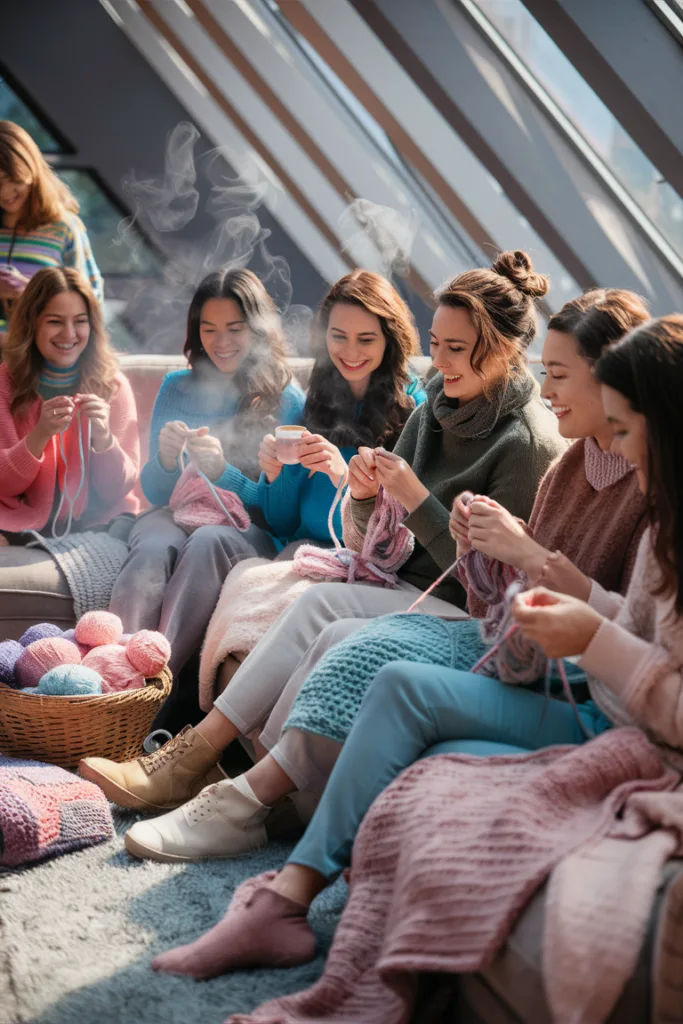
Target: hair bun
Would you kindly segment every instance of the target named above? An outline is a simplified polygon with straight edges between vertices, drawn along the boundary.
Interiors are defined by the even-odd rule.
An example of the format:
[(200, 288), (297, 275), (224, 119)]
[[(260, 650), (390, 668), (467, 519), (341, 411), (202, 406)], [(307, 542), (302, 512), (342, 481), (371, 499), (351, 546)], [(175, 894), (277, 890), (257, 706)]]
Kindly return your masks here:
[(491, 268), (493, 272), (510, 280), (515, 287), (525, 294), (533, 298), (540, 298), (546, 295), (549, 289), (549, 281), (547, 277), (534, 271), (531, 259), (527, 253), (521, 250), (502, 252), (494, 261)]

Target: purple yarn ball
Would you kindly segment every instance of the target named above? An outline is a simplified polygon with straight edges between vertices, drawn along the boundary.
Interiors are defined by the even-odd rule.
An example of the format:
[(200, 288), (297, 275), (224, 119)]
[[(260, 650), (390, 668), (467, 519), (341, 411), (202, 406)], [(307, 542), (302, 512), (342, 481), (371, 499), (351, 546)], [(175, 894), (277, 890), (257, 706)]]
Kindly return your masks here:
[(57, 626), (51, 623), (44, 622), (29, 627), (20, 638), (19, 642), (24, 648), (36, 641), (42, 639), (60, 637), (62, 636), (62, 630)]
[(0, 643), (0, 682), (5, 683), (12, 687), (16, 686), (15, 671), (15, 666), (18, 659), (24, 649), (20, 643), (14, 640), (7, 640)]
[(65, 631), (61, 634), (62, 638), (70, 641), (77, 644), (75, 637), (75, 628), (70, 629)]

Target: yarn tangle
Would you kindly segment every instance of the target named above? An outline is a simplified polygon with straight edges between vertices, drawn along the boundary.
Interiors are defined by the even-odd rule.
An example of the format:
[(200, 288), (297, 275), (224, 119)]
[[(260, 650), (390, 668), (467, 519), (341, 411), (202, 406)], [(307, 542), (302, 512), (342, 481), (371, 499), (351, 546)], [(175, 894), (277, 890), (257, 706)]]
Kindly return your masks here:
[(341, 499), (346, 481), (344, 477), (340, 482), (328, 516), (328, 527), (335, 551), (328, 550), (305, 544), (296, 551), (292, 567), (299, 575), (320, 582), (368, 583), (390, 588), (399, 588), (397, 572), (411, 554), (414, 546), (414, 536), (403, 524), (406, 513), (402, 505), (380, 486), (360, 553), (344, 548), (337, 537), (334, 528), (334, 514)]
[(249, 528), (251, 520), (243, 504), (237, 495), (233, 492), (217, 487), (193, 463), (183, 466), (182, 453), (179, 457), (180, 478), (176, 484), (169, 502), (169, 507), (173, 514), (174, 522), (190, 533), (203, 525), (229, 525), (244, 533)]

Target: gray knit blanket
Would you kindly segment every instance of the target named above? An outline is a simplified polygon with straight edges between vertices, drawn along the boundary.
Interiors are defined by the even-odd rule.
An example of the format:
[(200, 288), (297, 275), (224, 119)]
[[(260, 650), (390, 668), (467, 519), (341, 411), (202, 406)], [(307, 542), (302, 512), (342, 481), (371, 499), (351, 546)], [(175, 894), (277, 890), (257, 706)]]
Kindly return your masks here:
[(113, 588), (130, 549), (127, 544), (105, 532), (86, 531), (57, 540), (35, 534), (36, 540), (28, 546), (44, 548), (54, 558), (65, 577), (72, 595), (75, 615), (78, 619), (88, 611), (108, 609)]

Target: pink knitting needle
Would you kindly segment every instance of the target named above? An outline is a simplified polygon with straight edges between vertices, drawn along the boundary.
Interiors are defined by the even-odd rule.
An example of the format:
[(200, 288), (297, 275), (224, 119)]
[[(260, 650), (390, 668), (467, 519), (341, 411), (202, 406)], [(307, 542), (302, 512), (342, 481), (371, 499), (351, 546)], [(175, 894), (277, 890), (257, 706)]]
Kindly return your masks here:
[[(453, 564), (434, 581), (407, 610), (406, 614), (412, 613), (456, 568), (459, 558), (456, 558)], [(474, 500), (474, 494), (469, 491), (465, 491), (459, 496), (464, 505), (469, 506)]]

